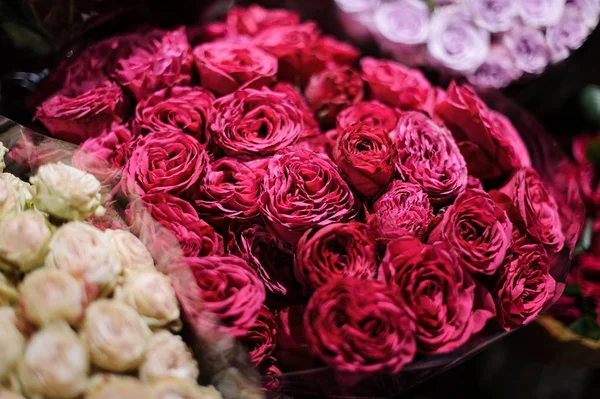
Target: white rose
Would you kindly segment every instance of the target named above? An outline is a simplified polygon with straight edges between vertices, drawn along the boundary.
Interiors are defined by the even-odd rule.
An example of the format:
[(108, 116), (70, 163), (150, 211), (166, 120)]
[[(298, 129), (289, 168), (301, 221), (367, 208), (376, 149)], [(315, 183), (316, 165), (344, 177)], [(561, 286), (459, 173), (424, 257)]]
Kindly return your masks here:
[(91, 378), (86, 391), (85, 399), (148, 399), (152, 396), (149, 387), (136, 378), (105, 374), (101, 374)]
[(152, 383), (151, 388), (152, 394), (151, 399), (221, 399), (222, 397), (220, 393), (212, 386), (199, 386), (195, 381), (189, 380), (184, 380), (173, 378), (165, 378)]
[(130, 306), (113, 300), (100, 300), (91, 304), (86, 311), (83, 326), (81, 333), (85, 343), (90, 352), (93, 364), (108, 371), (119, 372), (133, 371), (138, 368), (143, 360), (148, 342), (152, 334), (142, 317)]
[(125, 272), (136, 271), (155, 271), (154, 262), (150, 253), (145, 246), (136, 236), (129, 232), (124, 230), (106, 230), (105, 234), (107, 235), (112, 245), (116, 257), (121, 264)]
[(18, 293), (16, 288), (12, 281), (8, 278), (2, 273), (0, 271), (0, 307), (9, 305), (15, 303), (18, 297)]
[(24, 272), (43, 265), (46, 254), (48, 250), (48, 244), (52, 234), (51, 228), (44, 215), (34, 210), (11, 214), (4, 218), (0, 223), (0, 266), (4, 266), (5, 269), (15, 269)]
[(198, 365), (189, 349), (180, 336), (171, 333), (164, 330), (155, 333), (149, 343), (144, 361), (140, 367), (139, 374), (141, 379), (146, 382), (152, 382), (167, 377), (171, 377), (181, 379), (188, 379), (195, 381), (199, 374)]
[(5, 154), (8, 152), (8, 148), (6, 148), (0, 141), (0, 172), (3, 172), (6, 166), (4, 159)]
[(0, 388), (0, 399), (25, 399), (23, 396), (18, 393), (4, 389)]
[(101, 205), (101, 183), (91, 174), (61, 163), (52, 163), (41, 166), (38, 170), (36, 175), (30, 178), (31, 183), (35, 186), (37, 193), (35, 199), (35, 205), (39, 209), (58, 218), (69, 220), (81, 220), (93, 215), (103, 214), (104, 210)]
[(0, 220), (10, 214), (22, 211), (31, 207), (32, 205), (34, 189), (32, 186), (13, 175), (8, 173), (0, 173)]
[(76, 277), (82, 278), (88, 283), (97, 287), (101, 295), (108, 295), (114, 287), (122, 270), (121, 265), (113, 254), (110, 241), (102, 231), (91, 225), (81, 222), (69, 222), (57, 229), (49, 244), (49, 250), (46, 260), (46, 266), (67, 271)]
[(16, 363), (21, 355), (25, 346), (25, 338), (16, 326), (16, 316), (13, 308), (5, 306), (0, 308), (0, 383), (5, 379)]
[(84, 391), (90, 367), (88, 353), (76, 333), (64, 322), (58, 322), (45, 327), (33, 336), (26, 347), (25, 352), (18, 366), (19, 377), (24, 393), (28, 396), (34, 396), (61, 399), (68, 399), (77, 397)]

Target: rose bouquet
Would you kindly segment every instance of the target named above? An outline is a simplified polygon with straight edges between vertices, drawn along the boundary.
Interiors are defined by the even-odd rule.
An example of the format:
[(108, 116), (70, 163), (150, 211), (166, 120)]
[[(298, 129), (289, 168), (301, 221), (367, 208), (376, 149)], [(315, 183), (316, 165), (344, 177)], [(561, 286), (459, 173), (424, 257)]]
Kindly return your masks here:
[[(467, 85), (451, 84), (447, 91), (432, 86), (421, 73), (391, 61), (361, 56), (353, 46), (322, 34), (313, 22), (302, 22), (293, 12), (252, 7), (231, 9), (223, 21), (185, 29), (140, 31), (114, 36), (92, 45), (56, 74), (63, 77), (59, 90), (38, 105), (35, 117), (50, 135), (81, 144), (73, 163), (95, 175), (104, 184), (114, 184), (138, 197), (126, 208), (125, 217), (135, 231), (143, 225), (132, 220), (141, 212), (149, 214), (178, 242), (184, 259), (171, 261), (162, 241), (148, 246), (155, 259), (167, 258), (164, 273), (178, 274), (176, 292), (193, 325), (216, 327), (214, 339), (239, 341), (249, 352), (250, 360), (262, 374), (264, 389), (274, 396), (285, 391), (337, 394), (396, 393), (408, 385), (400, 380), (411, 372), (444, 367), (505, 332), (534, 320), (562, 291), (570, 253), (579, 234), (579, 194), (563, 191), (574, 179), (553, 180), (559, 158), (548, 156), (548, 143), (523, 121), (523, 137), (504, 114), (493, 110)], [(119, 169), (126, 178), (107, 172), (106, 164)]]

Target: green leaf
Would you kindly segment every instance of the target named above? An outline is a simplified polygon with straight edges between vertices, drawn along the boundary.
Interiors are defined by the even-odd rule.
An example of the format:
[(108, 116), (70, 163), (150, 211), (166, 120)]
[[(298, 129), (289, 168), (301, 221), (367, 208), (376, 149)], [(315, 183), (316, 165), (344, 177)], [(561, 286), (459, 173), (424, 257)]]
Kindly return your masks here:
[(574, 253), (575, 256), (587, 252), (591, 247), (592, 236), (593, 224), (594, 223), (593, 219), (587, 219), (582, 235), (575, 248)]
[(600, 163), (600, 139), (590, 142), (590, 143), (586, 151), (586, 159), (589, 161), (593, 163)]
[(570, 324), (569, 328), (577, 334), (581, 336), (596, 340), (600, 340), (600, 326), (596, 323), (596, 319), (594, 315), (590, 314), (586, 314), (581, 318)]
[(580, 100), (583, 110), (585, 114), (589, 121), (600, 127), (600, 87), (596, 85), (588, 85), (582, 90)]
[(6, 32), (15, 47), (28, 53), (28, 55), (35, 56), (45, 56), (51, 53), (52, 47), (50, 43), (39, 33), (15, 22), (11, 21), (3, 21), (0, 25), (0, 29)]
[(564, 290), (564, 294), (571, 296), (576, 296), (581, 295), (581, 291), (579, 286), (577, 285), (567, 285)]

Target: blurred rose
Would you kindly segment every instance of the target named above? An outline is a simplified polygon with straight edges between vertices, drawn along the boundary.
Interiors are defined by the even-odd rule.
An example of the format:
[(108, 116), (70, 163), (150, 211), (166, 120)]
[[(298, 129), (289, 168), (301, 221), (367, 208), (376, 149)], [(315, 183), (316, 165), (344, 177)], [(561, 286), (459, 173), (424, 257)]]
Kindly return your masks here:
[(111, 242), (114, 255), (122, 266), (124, 272), (128, 274), (140, 271), (155, 271), (154, 261), (150, 253), (144, 244), (136, 236), (129, 232), (124, 230), (106, 230), (105, 234)]
[(268, 307), (263, 305), (260, 310), (258, 317), (255, 323), (251, 328), (248, 334), (242, 340), (244, 345), (248, 350), (251, 362), (255, 366), (259, 366), (265, 359), (271, 355), (275, 348), (275, 340), (277, 333), (277, 324), (275, 319)]
[(174, 398), (195, 399), (222, 399), (221, 394), (212, 386), (201, 386), (194, 380), (174, 378), (163, 378), (153, 382), (151, 389), (151, 399), (170, 399)]
[(48, 244), (52, 234), (52, 227), (43, 214), (34, 210), (10, 214), (0, 221), (0, 268), (20, 272), (27, 272), (44, 264), (44, 260), (48, 251)]
[(572, 7), (567, 7), (561, 18), (556, 25), (549, 26), (546, 30), (546, 38), (552, 62), (556, 63), (567, 58), (572, 50), (578, 49), (585, 41), (590, 32), (588, 27), (585, 22), (586, 16)]
[(115, 152), (118, 148), (132, 139), (133, 135), (127, 125), (117, 124), (113, 124), (112, 126), (104, 131), (96, 137), (88, 139), (81, 144), (80, 149), (90, 156), (96, 157), (102, 160), (111, 161)]
[(278, 82), (272, 87), (273, 91), (284, 94), (287, 96), (288, 101), (292, 102), (301, 113), (304, 125), (304, 129), (300, 135), (300, 137), (312, 137), (321, 134), (319, 125), (315, 118), (312, 110), (306, 102), (300, 90), (296, 87), (289, 83), (283, 82)]
[(575, 283), (579, 285), (582, 293), (584, 296), (596, 299), (600, 299), (600, 259), (594, 253), (583, 253), (575, 258), (574, 267), (571, 275)]
[(496, 89), (506, 87), (514, 81), (521, 77), (523, 72), (517, 68), (510, 52), (503, 44), (494, 44), (491, 48), (489, 55), (483, 63), (473, 71), (468, 74), (467, 78), (470, 83), (477, 87), (486, 89), (487, 88)]
[(340, 133), (337, 129), (331, 129), (317, 136), (300, 138), (296, 144), (295, 144), (294, 148), (299, 149), (308, 150), (324, 154), (330, 157), (331, 155)]
[(527, 26), (517, 26), (503, 36), (503, 43), (509, 50), (517, 68), (527, 73), (534, 74), (540, 74), (550, 62), (550, 51), (543, 33), (537, 29)]
[[(15, 279), (11, 273), (6, 273), (9, 275), (7, 276), (2, 272), (0, 272), (0, 307), (8, 306), (15, 303), (18, 297), (18, 292), (16, 286), (19, 281), (14, 281)], [(1, 378), (1, 373), (0, 374), (0, 380)]]
[(1, 174), (4, 170), (6, 166), (4, 158), (6, 153), (10, 152), (9, 151), (8, 148), (6, 148), (0, 141), (0, 172)]
[[(565, 9), (572, 9), (583, 18), (582, 23), (589, 29), (594, 29), (598, 23), (600, 15), (600, 2), (593, 0), (568, 0)], [(568, 12), (570, 13), (572, 11), (565, 11), (565, 13)]]
[(167, 331), (163, 330), (158, 330), (152, 337), (148, 343), (144, 360), (140, 367), (139, 373), (141, 380), (146, 383), (158, 381), (168, 378), (175, 378), (185, 380), (196, 381), (199, 375), (198, 365), (187, 345), (179, 335), (174, 335)]
[(32, 207), (33, 199), (33, 195), (35, 192), (35, 188), (28, 183), (25, 182), (13, 175), (8, 173), (0, 173), (0, 220), (9, 215), (16, 212), (20, 212), (28, 208)]
[(566, 325), (570, 324), (583, 316), (583, 312), (577, 307), (576, 302), (576, 298), (563, 294), (552, 307), (548, 310), (548, 314), (557, 319)]
[(336, 128), (341, 131), (355, 123), (360, 123), (370, 127), (382, 129), (386, 134), (395, 128), (397, 123), (398, 117), (395, 111), (391, 108), (377, 101), (373, 100), (371, 101), (363, 101), (350, 106), (346, 108), (337, 115), (336, 122)]
[(484, 190), (482, 183), (479, 179), (473, 176), (469, 175), (467, 177), (467, 184), (466, 188), (469, 189), (473, 189)]
[(513, 0), (469, 0), (467, 3), (468, 8), (473, 16), (473, 19), (477, 25), (486, 30), (492, 32), (504, 32), (510, 29), (515, 22), (519, 9), (519, 1)]
[(11, 371), (12, 373), (14, 367), (21, 357), (26, 344), (25, 338), (22, 334), (17, 326), (17, 320), (14, 309), (8, 306), (2, 306), (0, 309), (0, 380), (4, 380)]
[(425, 43), (429, 34), (429, 9), (426, 3), (419, 0), (403, 0), (390, 3), (385, 3), (378, 6), (375, 11), (374, 16), (374, 23), (380, 33), (387, 39), (393, 43), (412, 46)]
[(290, 26), (296, 25), (300, 23), (300, 19), (297, 13), (282, 9), (266, 9), (258, 5), (252, 5), (247, 8), (235, 7), (228, 11), (226, 18), (226, 24), (231, 31), (241, 35), (246, 35), (253, 36), (271, 27)]
[(341, 65), (346, 65), (350, 66), (354, 65), (360, 56), (360, 52), (349, 43), (340, 41), (331, 36), (323, 36), (318, 39), (314, 49), (318, 57), (320, 57), (328, 66)]
[(278, 365), (277, 359), (274, 357), (267, 357), (263, 362), (261, 367), (262, 383), (262, 389), (268, 393), (275, 394), (279, 393), (282, 389), (282, 383), (281, 378), (283, 373), (282, 372)]
[(152, 397), (152, 389), (137, 378), (128, 376), (123, 376), (112, 374), (97, 374), (88, 380), (88, 386), (86, 390), (86, 399), (146, 399)]
[(522, 0), (517, 2), (518, 5), (519, 15), (527, 25), (539, 28), (556, 24), (560, 19), (565, 6), (565, 0)]

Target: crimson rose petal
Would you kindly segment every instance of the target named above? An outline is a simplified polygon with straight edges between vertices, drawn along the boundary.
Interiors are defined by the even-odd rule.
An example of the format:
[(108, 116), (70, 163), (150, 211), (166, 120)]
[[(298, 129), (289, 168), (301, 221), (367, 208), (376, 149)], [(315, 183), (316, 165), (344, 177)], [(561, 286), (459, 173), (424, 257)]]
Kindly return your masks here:
[(304, 129), (300, 136), (301, 137), (312, 137), (321, 134), (319, 125), (314, 116), (313, 112), (306, 102), (298, 88), (297, 88), (291, 84), (284, 82), (278, 82), (273, 87), (274, 92), (285, 94), (289, 100), (296, 106), (301, 113), (304, 125)]
[(226, 19), (226, 24), (232, 32), (242, 35), (247, 35), (252, 36), (271, 27), (286, 26), (293, 26), (300, 23), (300, 19), (298, 14), (284, 9), (266, 9), (257, 5), (252, 5), (247, 8), (237, 7), (232, 8), (227, 14)]
[(275, 348), (277, 332), (277, 323), (273, 315), (267, 306), (263, 305), (260, 309), (257, 320), (251, 328), (249, 332), (243, 339), (244, 345), (248, 348), (251, 361), (255, 366), (259, 365), (269, 357), (273, 352)]
[(377, 101), (363, 101), (348, 107), (338, 114), (336, 120), (336, 126), (338, 130), (343, 130), (353, 124), (358, 122), (371, 127), (383, 129), (386, 133), (394, 129), (397, 123), (398, 117), (393, 109)]

